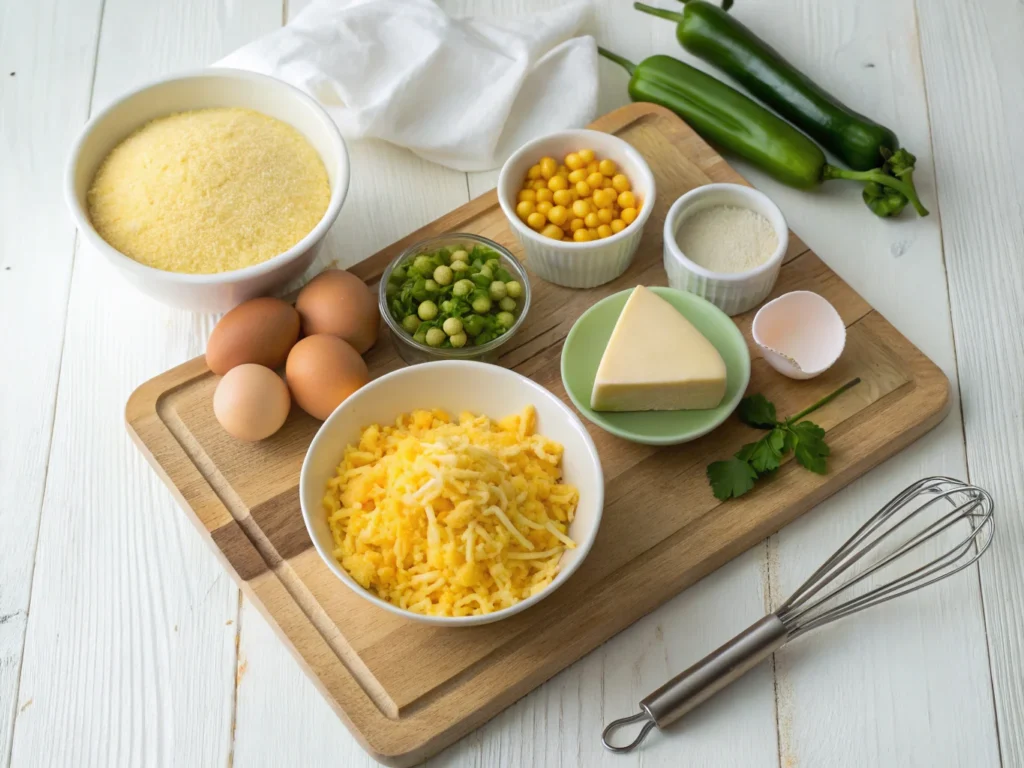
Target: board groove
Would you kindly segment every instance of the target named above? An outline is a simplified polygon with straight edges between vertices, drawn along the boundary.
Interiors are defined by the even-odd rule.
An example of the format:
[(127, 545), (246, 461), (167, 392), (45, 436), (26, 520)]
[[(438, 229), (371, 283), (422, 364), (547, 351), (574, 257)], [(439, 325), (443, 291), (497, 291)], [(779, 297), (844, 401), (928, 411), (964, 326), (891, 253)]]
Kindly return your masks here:
[[(662, 449), (627, 443), (588, 425), (600, 453), (608, 484), (601, 533), (584, 565), (559, 591), (528, 611), (490, 626), (451, 631), (413, 624), (368, 605), (338, 582), (317, 557), (301, 521), (296, 487), (302, 455), (318, 423), (295, 409), (277, 436), (252, 446), (227, 438), (212, 417), (211, 399), (216, 380), (199, 357), (143, 384), (130, 398), (125, 415), (130, 434), (250, 599), (266, 617), (340, 717), (375, 758), (392, 765), (413, 765), (475, 728), (545, 680), (704, 575), (785, 525), (937, 424), (949, 408), (949, 386), (945, 376), (793, 235), (775, 294), (798, 288), (815, 289), (835, 305), (848, 328), (848, 346), (841, 361), (825, 375), (805, 383), (783, 379), (755, 355), (750, 386), (776, 402), (781, 413), (793, 413), (856, 375), (863, 383), (816, 413), (815, 420), (827, 429), (833, 453), (828, 476), (816, 476), (788, 462), (754, 493), (722, 505), (711, 496), (702, 472), (706, 462), (729, 455), (756, 433), (733, 419), (697, 442)], [(622, 278), (590, 291), (572, 291), (533, 280), (532, 312), (500, 361), (565, 397), (559, 374), (560, 347), (575, 317), (600, 298), (636, 284), (664, 284), (659, 231), (667, 208), (681, 192), (710, 180), (746, 183), (679, 118), (654, 105), (634, 104), (602, 117), (593, 127), (622, 135), (647, 157), (657, 177), (659, 197), (633, 265)], [(393, 257), (418, 240), (445, 231), (471, 231), (490, 237), (520, 253), (491, 191), (379, 252), (350, 270), (373, 284)], [(366, 355), (372, 372), (377, 376), (402, 364), (387, 338)], [(749, 313), (735, 319), (752, 350)]]

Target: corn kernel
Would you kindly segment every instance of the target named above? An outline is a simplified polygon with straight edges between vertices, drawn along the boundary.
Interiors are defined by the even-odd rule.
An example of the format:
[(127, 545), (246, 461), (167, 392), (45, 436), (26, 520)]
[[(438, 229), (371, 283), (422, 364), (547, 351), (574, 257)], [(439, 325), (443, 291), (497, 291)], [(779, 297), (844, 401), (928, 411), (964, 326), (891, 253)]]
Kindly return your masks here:
[(625, 175), (620, 173), (615, 175), (612, 179), (613, 188), (618, 192), (623, 192), (631, 190), (631, 184), (629, 180)]
[(596, 227), (600, 225), (600, 221), (597, 215), (597, 213), (592, 211), (584, 217), (584, 222), (588, 228), (592, 228), (596, 230)]
[(617, 203), (623, 209), (636, 207), (636, 200), (633, 192), (627, 190), (620, 193), (617, 198)]
[(592, 239), (590, 235), (588, 230), (584, 228), (581, 228), (574, 231), (573, 236), (573, 240), (576, 242), (587, 242)]
[(569, 207), (573, 201), (571, 192), (568, 190), (558, 190), (553, 193), (553, 202), (557, 205)]
[(603, 239), (604, 238), (610, 237), (613, 233), (610, 226), (607, 224), (601, 224), (597, 229), (598, 237)]
[(566, 177), (561, 175), (552, 176), (548, 181), (548, 188), (552, 191), (566, 190), (568, 187), (568, 182)]
[(581, 219), (591, 212), (591, 202), (581, 199), (574, 202), (572, 206), (572, 212), (576, 217)]
[(637, 216), (637, 209), (629, 207), (622, 210), (621, 215), (621, 219), (626, 225), (633, 223)]
[(552, 239), (561, 240), (564, 235), (561, 228), (553, 224), (547, 224), (540, 233), (544, 236)]
[(613, 219), (609, 225), (613, 233), (617, 233), (622, 231), (627, 226), (623, 220), (619, 219)]
[(548, 213), (553, 207), (553, 202), (545, 200), (535, 204), (535, 211), (546, 217)]
[(526, 220), (535, 210), (535, 205), (533, 201), (527, 200), (523, 200), (518, 203), (516, 207), (516, 213), (521, 219)]
[(570, 153), (565, 156), (564, 163), (571, 171), (575, 171), (585, 164), (584, 162), (578, 153)]
[(615, 194), (614, 190), (606, 190), (602, 189), (594, 192), (593, 197), (594, 205), (600, 208), (610, 208), (615, 201)]
[(616, 164), (611, 159), (604, 159), (599, 162), (598, 169), (603, 175), (610, 177), (614, 176), (616, 174), (617, 168)]
[(580, 149), (577, 153), (582, 161), (588, 164), (594, 161), (595, 157), (595, 152), (591, 149)]
[(592, 189), (601, 189), (604, 178), (604, 176), (596, 171), (589, 174), (586, 181)]
[(536, 191), (536, 202), (551, 202), (553, 199), (553, 192), (545, 186), (544, 186)]
[(568, 210), (563, 206), (559, 205), (551, 208), (547, 212), (547, 218), (551, 223), (560, 227), (568, 220)]
[(591, 193), (591, 189), (589, 185), (586, 181), (578, 181), (575, 186), (575, 190), (580, 197), (584, 198), (588, 197)]
[(585, 221), (581, 218), (573, 218), (569, 224), (570, 231), (574, 232), (580, 229), (585, 228)]
[(546, 180), (549, 179), (557, 173), (557, 162), (552, 157), (545, 157), (540, 160), (539, 166), (541, 171), (541, 177)]
[(546, 217), (540, 213), (535, 211), (529, 215), (526, 222), (529, 227), (539, 232), (545, 225), (546, 221)]
[(603, 208), (597, 211), (598, 218), (601, 224), (610, 224), (614, 217), (613, 212), (611, 208)]
[(531, 189), (523, 189), (518, 193), (517, 200), (520, 202), (526, 201), (535, 202), (536, 198), (535, 191)]
[(536, 165), (531, 166), (527, 174), (527, 178), (533, 180), (540, 178), (542, 173), (541, 166), (538, 164), (534, 164)]

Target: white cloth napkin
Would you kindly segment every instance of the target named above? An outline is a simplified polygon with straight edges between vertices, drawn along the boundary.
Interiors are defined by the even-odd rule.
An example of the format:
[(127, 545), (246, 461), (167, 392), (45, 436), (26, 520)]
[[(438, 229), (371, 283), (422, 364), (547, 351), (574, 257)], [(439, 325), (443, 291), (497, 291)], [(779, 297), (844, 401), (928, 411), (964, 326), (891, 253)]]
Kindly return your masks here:
[(584, 126), (595, 117), (598, 85), (596, 44), (591, 36), (577, 36), (589, 10), (589, 0), (572, 0), (544, 13), (516, 19), (450, 18), (430, 0), (317, 0), (286, 26), (235, 51), (216, 64), (268, 74), (297, 86), (322, 104), (348, 139), (375, 137), (406, 147), (423, 158), (464, 172), (498, 167), (518, 146), (537, 136), (567, 128)]

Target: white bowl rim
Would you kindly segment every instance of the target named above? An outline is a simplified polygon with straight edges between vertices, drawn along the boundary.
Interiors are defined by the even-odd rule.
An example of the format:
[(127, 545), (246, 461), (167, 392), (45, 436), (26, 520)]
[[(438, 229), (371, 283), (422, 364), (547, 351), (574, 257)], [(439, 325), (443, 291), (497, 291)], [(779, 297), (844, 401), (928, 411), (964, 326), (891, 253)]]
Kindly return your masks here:
[[(537, 243), (541, 243), (556, 250), (561, 249), (569, 252), (617, 243), (627, 238), (643, 228), (651, 214), (656, 198), (656, 183), (653, 173), (643, 156), (630, 144), (614, 134), (588, 129), (569, 129), (544, 135), (528, 142), (515, 151), (505, 162), (500, 172), (497, 188), (499, 203), (508, 220), (518, 233)], [(598, 135), (604, 140), (611, 139), (624, 147), (624, 152), (641, 168), (649, 183), (650, 193), (644, 201), (637, 219), (621, 231), (607, 238), (582, 242), (566, 242), (545, 237), (523, 224), (504, 192), (505, 184), (511, 166), (528, 152), (554, 139), (568, 137)]]
[[(731, 183), (709, 183), (695, 188), (685, 193), (673, 203), (665, 219), (663, 234), (664, 246), (689, 270), (702, 277), (721, 281), (738, 282), (769, 273), (780, 264), (788, 248), (788, 224), (781, 210), (773, 200), (761, 191), (746, 185)], [(778, 244), (771, 256), (764, 262), (751, 270), (735, 273), (721, 273), (712, 271), (694, 262), (683, 253), (676, 241), (676, 228), (682, 210), (690, 205), (697, 199), (721, 190), (734, 192), (742, 197), (755, 198), (764, 204), (782, 223), (781, 230), (775, 221), (768, 220), (777, 236)]]
[[(597, 537), (604, 510), (604, 476), (599, 454), (591, 436), (580, 419), (565, 402), (536, 382), (512, 370), (494, 364), (465, 360), (438, 360), (400, 368), (366, 384), (338, 406), (319, 428), (306, 452), (300, 472), (299, 489), (300, 505), (307, 532), (320, 558), (343, 583), (363, 598), (383, 609), (406, 619), (440, 626), (461, 627), (488, 624), (519, 613), (536, 604), (553, 592), (572, 576), (587, 557)], [(526, 385), (540, 396), (547, 398), (559, 408), (583, 439), (600, 481), (597, 485), (594, 523), (584, 540), (577, 543), (579, 554), (570, 566), (560, 570), (557, 576), (544, 590), (512, 606), (487, 614), (458, 617), (436, 616), (420, 614), (401, 608), (378, 597), (362, 587), (351, 577), (329, 551), (324, 550), (315, 533), (312, 523), (313, 510), (307, 508), (303, 491), (312, 456), (332, 423), (350, 400), (364, 394), (388, 380), (406, 375), (414, 375), (417, 370), (428, 367), (441, 367), (465, 370), (486, 367)], [(315, 512), (323, 514), (319, 508)]]
[[(220, 285), (261, 276), (298, 257), (324, 236), (336, 219), (347, 196), (350, 183), (350, 161), (346, 145), (337, 126), (319, 103), (298, 88), (282, 80), (256, 72), (224, 67), (211, 67), (184, 72), (147, 82), (126, 93), (89, 119), (74, 142), (66, 165), (64, 183), (66, 204), (78, 229), (91, 246), (117, 262), (119, 266), (143, 278), (147, 277), (183, 285)], [(337, 176), (326, 211), (313, 229), (291, 248), (255, 265), (222, 272), (197, 274), (158, 269), (141, 263), (122, 253), (104, 240), (94, 228), (85, 209), (79, 203), (75, 190), (75, 174), (83, 144), (98, 124), (112, 112), (143, 92), (155, 87), (178, 81), (217, 76), (253, 81), (289, 91), (294, 98), (311, 108), (324, 125), (339, 157)]]

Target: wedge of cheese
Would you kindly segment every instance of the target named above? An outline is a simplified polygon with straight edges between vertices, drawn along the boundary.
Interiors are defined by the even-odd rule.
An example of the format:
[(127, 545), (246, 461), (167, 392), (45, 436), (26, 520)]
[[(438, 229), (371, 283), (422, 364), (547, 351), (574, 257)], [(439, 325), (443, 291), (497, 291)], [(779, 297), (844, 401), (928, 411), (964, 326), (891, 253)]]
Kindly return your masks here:
[(616, 324), (599, 366), (591, 399), (591, 407), (597, 411), (624, 411), (706, 409), (716, 407), (724, 397), (726, 386), (726, 366), (718, 350), (675, 307), (645, 287), (638, 286), (630, 296)]

